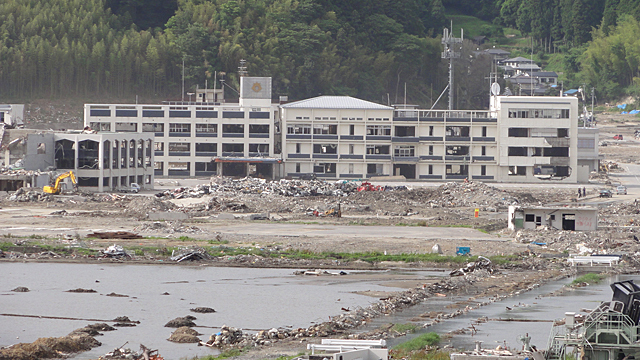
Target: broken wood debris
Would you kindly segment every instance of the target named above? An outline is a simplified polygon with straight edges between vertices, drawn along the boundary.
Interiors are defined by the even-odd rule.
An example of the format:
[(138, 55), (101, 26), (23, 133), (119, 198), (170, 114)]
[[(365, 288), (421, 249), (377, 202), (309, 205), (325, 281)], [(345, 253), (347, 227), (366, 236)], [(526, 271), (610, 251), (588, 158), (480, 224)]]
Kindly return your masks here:
[(135, 233), (126, 231), (104, 232), (95, 232), (95, 231), (87, 235), (87, 237), (96, 237), (102, 239), (139, 239), (144, 237), (140, 235)]

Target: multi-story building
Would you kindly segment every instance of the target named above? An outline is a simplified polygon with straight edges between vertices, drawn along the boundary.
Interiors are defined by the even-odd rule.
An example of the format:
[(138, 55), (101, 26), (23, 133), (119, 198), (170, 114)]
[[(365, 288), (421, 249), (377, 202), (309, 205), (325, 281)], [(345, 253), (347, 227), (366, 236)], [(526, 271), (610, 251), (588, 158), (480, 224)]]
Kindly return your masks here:
[[(346, 96), (322, 96), (281, 105), (282, 143), (282, 155), (284, 162), (284, 175), (295, 177), (310, 175), (325, 178), (361, 178), (392, 173), (394, 148), (391, 143), (392, 131), (393, 108), (367, 101)], [(403, 155), (410, 155), (405, 150), (398, 148)]]
[(493, 97), (490, 111), (438, 110), (421, 110), (409, 105), (400, 105), (393, 108), (349, 97), (333, 96), (322, 96), (281, 105), (281, 121), (283, 129), (283, 143), (284, 175), (293, 177), (314, 175), (325, 178), (352, 178), (401, 175), (408, 179), (439, 180), (452, 180), (469, 179), (504, 182), (533, 182), (542, 180), (574, 182), (587, 181), (589, 164), (580, 163), (583, 168), (578, 179), (578, 121), (577, 99), (562, 97)]
[(118, 132), (155, 133), (154, 162), (155, 176), (179, 176), (188, 177), (217, 175), (242, 176), (246, 175), (261, 176), (270, 178), (278, 176), (280, 159), (275, 156), (274, 141), (277, 107), (271, 105), (271, 77), (241, 77), (239, 103), (225, 103), (221, 91), (201, 93), (206, 97), (205, 101), (191, 102), (167, 102), (160, 105), (106, 104), (85, 104), (85, 125), (97, 131), (113, 131)]
[(562, 180), (568, 182), (586, 181), (589, 179), (578, 179), (578, 99), (571, 97), (538, 97), (494, 96), (491, 100), (491, 111), (497, 115), (499, 156), (496, 180), (502, 182), (532, 182), (544, 179), (549, 180)]

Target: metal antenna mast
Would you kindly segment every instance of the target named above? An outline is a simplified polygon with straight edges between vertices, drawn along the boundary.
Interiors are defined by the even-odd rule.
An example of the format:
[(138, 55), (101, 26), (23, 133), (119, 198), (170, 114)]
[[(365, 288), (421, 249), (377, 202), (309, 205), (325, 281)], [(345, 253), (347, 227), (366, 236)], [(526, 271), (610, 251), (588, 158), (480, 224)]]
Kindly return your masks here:
[(445, 59), (449, 59), (449, 100), (448, 109), (453, 111), (453, 96), (454, 92), (453, 79), (453, 74), (454, 70), (453, 65), (453, 60), (460, 57), (460, 52), (453, 51), (453, 45), (455, 44), (462, 43), (463, 39), (463, 29), (461, 29), (461, 38), (457, 38), (453, 37), (453, 32), (452, 21), (451, 24), (451, 34), (448, 28), (444, 28), (444, 33), (441, 41), (444, 46), (444, 50), (442, 53), (441, 58)]
[(239, 62), (238, 73), (240, 77), (243, 77), (248, 75), (246, 64), (246, 60), (242, 59)]

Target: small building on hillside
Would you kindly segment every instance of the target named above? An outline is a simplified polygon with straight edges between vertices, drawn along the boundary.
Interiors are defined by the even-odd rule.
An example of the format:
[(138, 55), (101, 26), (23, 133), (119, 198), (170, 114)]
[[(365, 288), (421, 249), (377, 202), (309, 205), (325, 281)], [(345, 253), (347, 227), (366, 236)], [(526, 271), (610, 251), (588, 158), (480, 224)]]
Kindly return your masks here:
[(560, 230), (583, 231), (596, 230), (598, 221), (598, 209), (594, 207), (580, 207), (576, 206), (570, 207), (531, 207), (509, 206), (508, 221), (508, 228), (513, 231), (520, 229), (534, 229), (543, 226)]

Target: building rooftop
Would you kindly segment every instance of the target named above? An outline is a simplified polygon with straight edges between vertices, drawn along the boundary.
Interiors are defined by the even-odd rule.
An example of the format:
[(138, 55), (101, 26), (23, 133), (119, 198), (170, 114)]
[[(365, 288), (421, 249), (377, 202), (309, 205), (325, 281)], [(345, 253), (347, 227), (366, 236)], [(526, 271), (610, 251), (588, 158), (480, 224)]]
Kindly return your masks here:
[(502, 61), (503, 63), (516, 62), (516, 63), (521, 62), (533, 62), (533, 60), (532, 59), (528, 59), (523, 57), (516, 57), (514, 58), (506, 59)]
[(535, 71), (528, 73), (533, 77), (558, 77), (558, 75), (556, 72), (552, 71)]
[(353, 109), (376, 110), (393, 110), (393, 107), (383, 105), (368, 101), (355, 98), (348, 96), (319, 96), (313, 98), (297, 101), (282, 105), (281, 107), (287, 109)]

